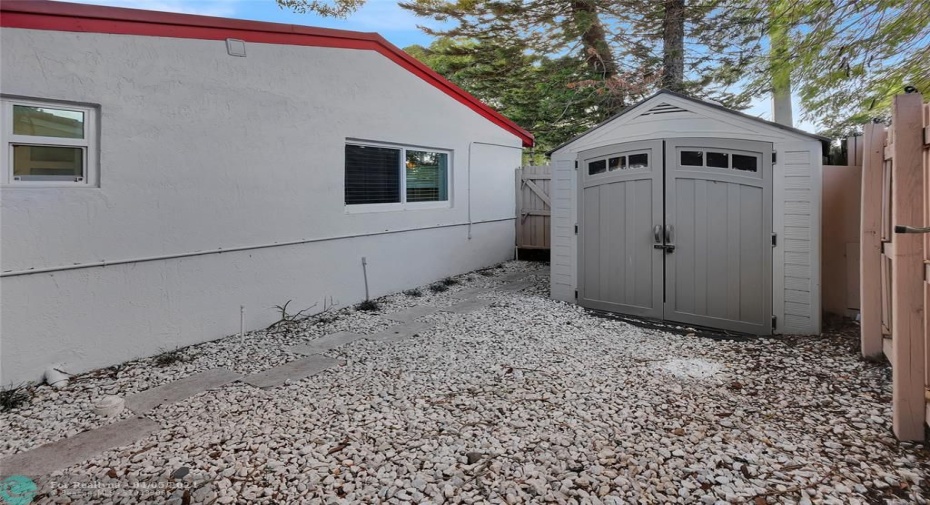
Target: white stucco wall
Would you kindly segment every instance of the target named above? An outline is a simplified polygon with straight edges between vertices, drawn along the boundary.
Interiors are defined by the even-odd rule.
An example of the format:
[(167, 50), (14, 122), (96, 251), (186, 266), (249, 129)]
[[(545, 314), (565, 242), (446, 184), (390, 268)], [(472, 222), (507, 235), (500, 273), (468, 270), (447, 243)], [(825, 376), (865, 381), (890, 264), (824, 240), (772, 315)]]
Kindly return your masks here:
[[(331, 295), (344, 307), (365, 298), (360, 259), (367, 256), (372, 297), (512, 258), (514, 238), (514, 169), (520, 165), (521, 140), (374, 51), (248, 43), (246, 58), (228, 56), (224, 41), (216, 41), (14, 29), (0, 31), (0, 93), (99, 105), (100, 184), (98, 188), (0, 188), (0, 264), (4, 272), (306, 240), (307, 244), (1, 278), (0, 383), (35, 380), (49, 364), (63, 364), (68, 371), (78, 372), (238, 332), (240, 305), (246, 305), (247, 329), (261, 328), (276, 319), (272, 306), (292, 299), (292, 307), (307, 307)], [(347, 138), (445, 149), (452, 152), (450, 208), (347, 214), (344, 202), (344, 148)]]
[[(697, 137), (753, 140), (772, 143), (777, 159), (773, 167), (773, 231), (778, 237), (777, 246), (773, 250), (773, 314), (776, 318), (775, 334), (818, 334), (821, 326), (820, 271), (820, 242), (822, 163), (820, 142), (815, 139), (744, 118), (718, 109), (666, 94), (661, 94), (610, 122), (554, 152), (551, 157), (553, 168), (552, 191), (552, 235), (551, 297), (575, 303), (574, 293), (577, 286), (577, 236), (573, 233), (577, 220), (577, 172), (574, 164), (578, 152), (613, 144), (643, 140)], [(682, 108), (684, 112), (642, 115), (660, 103)]]

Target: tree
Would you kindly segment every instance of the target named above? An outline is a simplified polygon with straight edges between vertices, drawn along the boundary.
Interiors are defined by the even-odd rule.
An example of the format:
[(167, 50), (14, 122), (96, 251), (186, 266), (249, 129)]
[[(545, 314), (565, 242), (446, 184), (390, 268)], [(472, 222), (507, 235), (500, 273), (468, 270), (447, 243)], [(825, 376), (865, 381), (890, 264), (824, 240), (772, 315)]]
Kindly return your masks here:
[[(726, 10), (739, 13), (743, 30), (760, 40), (760, 44), (744, 46), (744, 55), (737, 61), (731, 61), (713, 70), (714, 78), (738, 75), (743, 97), (763, 95), (784, 84), (789, 76), (800, 99), (804, 118), (819, 123), (827, 133), (846, 133), (872, 118), (886, 118), (894, 95), (902, 92), (905, 85), (915, 86), (930, 100), (930, 2), (911, 2), (895, 0), (745, 0)], [(778, 48), (777, 40), (783, 30), (786, 34), (783, 47)], [(772, 36), (776, 37), (776, 50), (770, 52)]]

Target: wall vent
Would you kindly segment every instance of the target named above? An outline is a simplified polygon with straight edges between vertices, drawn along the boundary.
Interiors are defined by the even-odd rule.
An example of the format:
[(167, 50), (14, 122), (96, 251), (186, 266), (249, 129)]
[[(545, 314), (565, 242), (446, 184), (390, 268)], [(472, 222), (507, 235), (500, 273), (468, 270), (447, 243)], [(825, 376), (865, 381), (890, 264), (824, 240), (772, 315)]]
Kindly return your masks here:
[(671, 113), (692, 112), (677, 106), (662, 102), (653, 107), (639, 116), (642, 116)]
[(229, 55), (233, 56), (242, 57), (246, 57), (246, 49), (244, 40), (228, 38), (226, 41), (227, 51)]

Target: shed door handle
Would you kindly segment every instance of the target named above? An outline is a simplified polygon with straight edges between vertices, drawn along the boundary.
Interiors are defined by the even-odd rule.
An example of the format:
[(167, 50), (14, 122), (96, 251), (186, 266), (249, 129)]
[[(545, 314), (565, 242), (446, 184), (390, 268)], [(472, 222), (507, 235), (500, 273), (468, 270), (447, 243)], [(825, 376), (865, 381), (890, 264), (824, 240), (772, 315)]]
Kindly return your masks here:
[(665, 250), (668, 254), (674, 252), (676, 246), (673, 244), (674, 236), (674, 230), (672, 225), (666, 225), (665, 228), (664, 238), (665, 240)]
[(654, 232), (654, 240), (655, 244), (661, 244), (663, 243), (662, 232), (662, 225), (655, 225), (653, 230)]

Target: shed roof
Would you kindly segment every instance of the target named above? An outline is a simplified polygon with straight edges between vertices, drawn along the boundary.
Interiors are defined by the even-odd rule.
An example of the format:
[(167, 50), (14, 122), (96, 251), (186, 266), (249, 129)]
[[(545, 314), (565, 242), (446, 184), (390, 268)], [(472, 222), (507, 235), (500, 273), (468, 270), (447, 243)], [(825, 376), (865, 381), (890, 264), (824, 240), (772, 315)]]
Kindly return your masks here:
[(661, 89), (648, 97), (623, 109), (613, 116), (573, 138), (550, 150), (547, 154), (551, 154), (569, 145), (615, 120), (643, 104), (662, 95), (669, 95), (693, 102), (763, 124), (767, 126), (787, 131), (812, 138), (818, 140), (822, 143), (827, 145), (832, 141), (829, 138), (807, 132), (802, 130), (766, 120), (728, 108), (716, 103), (702, 100), (666, 89)]
[(240, 39), (248, 42), (351, 49), (376, 51), (495, 124), (520, 138), (524, 147), (531, 147), (535, 142), (532, 134), (389, 42), (377, 33), (368, 33), (285, 24), (161, 12), (41, 0), (3, 0), (0, 4), (0, 27), (75, 32), (84, 32), (212, 40)]

